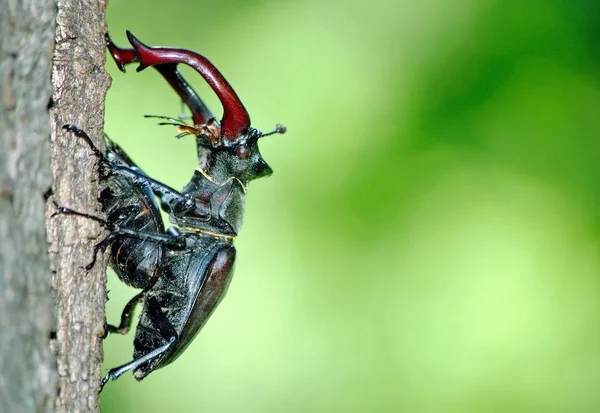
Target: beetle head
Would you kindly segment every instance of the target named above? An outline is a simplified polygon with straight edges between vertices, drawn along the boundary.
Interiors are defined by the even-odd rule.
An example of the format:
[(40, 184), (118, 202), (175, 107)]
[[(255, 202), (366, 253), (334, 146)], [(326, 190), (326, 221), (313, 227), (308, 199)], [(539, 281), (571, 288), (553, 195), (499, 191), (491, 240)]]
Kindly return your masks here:
[(274, 131), (264, 134), (254, 128), (250, 128), (248, 132), (232, 142), (224, 141), (222, 145), (214, 146), (206, 141), (202, 142), (198, 140), (199, 167), (208, 172), (209, 170), (211, 175), (220, 180), (230, 177), (235, 177), (245, 184), (254, 179), (271, 175), (273, 171), (265, 161), (260, 153), (258, 145), (258, 140), (263, 137), (278, 133), (283, 134), (287, 129), (281, 125), (277, 125)]
[(174, 65), (185, 64), (196, 70), (206, 81), (218, 97), (223, 107), (223, 116), (220, 123), (213, 119), (205, 119), (211, 113), (200, 100), (197, 108), (190, 106), (195, 123), (202, 122), (193, 126), (178, 124), (180, 131), (179, 137), (188, 134), (196, 135), (199, 159), (199, 167), (216, 176), (236, 177), (244, 183), (260, 177), (269, 175), (273, 172), (260, 155), (257, 143), (259, 138), (276, 133), (285, 133), (285, 128), (279, 124), (272, 133), (263, 134), (250, 126), (250, 116), (232, 87), (214, 65), (202, 55), (185, 49), (162, 47), (150, 47), (144, 44), (127, 31), (128, 38), (134, 49), (140, 64), (137, 71), (153, 65), (164, 74), (169, 70), (174, 71)]

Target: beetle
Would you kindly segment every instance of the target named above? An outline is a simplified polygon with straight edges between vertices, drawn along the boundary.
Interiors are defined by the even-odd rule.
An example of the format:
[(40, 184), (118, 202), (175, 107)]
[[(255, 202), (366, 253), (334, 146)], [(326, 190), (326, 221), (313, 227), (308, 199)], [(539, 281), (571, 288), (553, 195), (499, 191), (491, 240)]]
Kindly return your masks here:
[[(119, 332), (127, 331), (131, 322), (131, 311), (139, 301), (144, 303), (135, 333), (133, 361), (108, 370), (99, 390), (111, 379), (116, 379), (131, 369), (135, 378), (141, 380), (156, 369), (168, 365), (180, 356), (203, 326), (225, 294), (233, 273), (236, 251), (232, 244), (241, 228), (248, 182), (273, 173), (259, 152), (258, 139), (287, 130), (279, 124), (272, 132), (264, 133), (250, 126), (250, 117), (237, 95), (225, 78), (204, 56), (189, 50), (167, 47), (148, 47), (127, 31), (127, 37), (133, 48), (118, 48), (107, 35), (107, 46), (119, 68), (124, 71), (127, 64), (139, 62), (138, 71), (152, 66), (163, 76), (191, 111), (193, 124), (188, 124), (179, 119), (164, 117), (159, 124), (176, 126), (180, 132), (177, 137), (192, 135), (196, 140), (198, 165), (189, 183), (180, 192), (146, 175), (122, 152), (121, 161), (110, 163), (109, 173), (130, 190), (128, 196), (103, 203), (104, 210), (110, 205), (117, 210), (131, 211), (133, 204), (141, 204), (150, 211), (145, 218), (121, 213), (109, 220), (100, 222), (110, 229), (112, 238), (96, 247), (95, 253), (105, 245), (111, 244), (111, 264), (124, 263), (115, 245), (123, 245), (128, 261), (119, 276), (120, 280), (144, 290), (129, 302), (123, 314)], [(179, 63), (190, 66), (200, 74), (216, 94), (224, 108), (220, 123), (177, 69)], [(144, 227), (144, 218), (153, 220), (159, 215), (149, 206), (150, 191), (160, 199), (162, 209), (168, 213), (170, 222), (176, 225), (165, 231), (155, 221)], [(85, 132), (73, 127), (66, 128), (86, 139)], [(139, 272), (131, 275), (131, 269)]]
[[(259, 152), (258, 141), (262, 137), (287, 131), (279, 124), (273, 132), (263, 134), (251, 127), (248, 113), (235, 92), (218, 70), (202, 55), (185, 49), (145, 46), (127, 30), (127, 37), (133, 49), (120, 49), (107, 37), (108, 48), (119, 67), (124, 70), (126, 64), (139, 62), (138, 71), (151, 66), (156, 68), (181, 97), (192, 113), (193, 126), (174, 119), (163, 123), (177, 126), (181, 133), (177, 136), (192, 135), (197, 139), (198, 166), (189, 183), (179, 192), (129, 167), (116, 166), (115, 172), (153, 190), (161, 199), (162, 206), (169, 214), (169, 220), (179, 228), (170, 230), (167, 234), (157, 233), (153, 241), (165, 247), (157, 279), (148, 291), (135, 335), (133, 361), (108, 371), (101, 385), (131, 369), (136, 379), (141, 380), (153, 371), (170, 363), (180, 356), (206, 322), (225, 294), (233, 273), (236, 252), (233, 243), (241, 227), (247, 186), (251, 180), (270, 175), (272, 171)], [(180, 62), (192, 67), (206, 80), (223, 105), (223, 118), (219, 123), (197, 94), (187, 83), (176, 68)], [(151, 234), (146, 234), (146, 239), (152, 239)]]

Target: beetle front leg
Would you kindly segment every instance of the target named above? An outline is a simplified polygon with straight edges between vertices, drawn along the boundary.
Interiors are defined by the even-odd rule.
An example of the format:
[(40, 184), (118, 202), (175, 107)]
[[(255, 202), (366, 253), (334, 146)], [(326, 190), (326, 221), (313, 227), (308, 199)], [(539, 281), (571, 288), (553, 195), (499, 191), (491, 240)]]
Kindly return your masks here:
[(178, 250), (184, 249), (186, 247), (185, 243), (185, 239), (181, 237), (174, 237), (169, 234), (164, 234), (128, 229), (130, 228), (116, 227), (112, 233), (117, 235), (124, 236), (137, 239), (144, 241), (149, 241), (158, 243), (163, 244), (173, 249)]
[(182, 193), (133, 169), (119, 165), (114, 165), (113, 172), (121, 175), (138, 182), (151, 189), (156, 194), (160, 196), (161, 200), (162, 208), (168, 212), (177, 215), (182, 215), (192, 210), (196, 215), (209, 217), (211, 212), (209, 203), (203, 202), (197, 202), (191, 195)]
[(183, 194), (176, 190), (146, 175), (142, 172), (126, 166), (116, 165), (113, 170), (114, 173), (121, 175), (138, 182), (151, 189), (155, 193), (162, 197), (163, 196), (168, 197), (170, 205), (179, 205), (184, 208), (190, 209), (193, 208), (193, 198), (189, 195)]
[(79, 138), (83, 139), (88, 145), (93, 153), (99, 160), (99, 166), (101, 175), (104, 175), (112, 168), (113, 164), (96, 146), (86, 132), (80, 129), (73, 125), (69, 124), (65, 124), (61, 128), (72, 133)]
[[(151, 181), (155, 184), (149, 188), (161, 201), (161, 207), (166, 213), (171, 213), (173, 209), (179, 213), (184, 213), (190, 209), (192, 204), (190, 201), (191, 197), (180, 194), (179, 192), (148, 177), (134, 162), (121, 147), (109, 139), (104, 138), (108, 146), (111, 150), (117, 154), (126, 165), (120, 165), (121, 170), (113, 164), (112, 170), (119, 169), (116, 173), (127, 176), (129, 178), (139, 180), (144, 176), (147, 181)], [(129, 171), (135, 172), (131, 175)], [(209, 206), (205, 207), (208, 211)]]
[(88, 145), (92, 151), (95, 156), (99, 159), (101, 174), (105, 168), (109, 167), (111, 163), (106, 157), (95, 145), (87, 133), (73, 125), (69, 124), (66, 124), (61, 127), (65, 130), (73, 133), (79, 138), (83, 139)]

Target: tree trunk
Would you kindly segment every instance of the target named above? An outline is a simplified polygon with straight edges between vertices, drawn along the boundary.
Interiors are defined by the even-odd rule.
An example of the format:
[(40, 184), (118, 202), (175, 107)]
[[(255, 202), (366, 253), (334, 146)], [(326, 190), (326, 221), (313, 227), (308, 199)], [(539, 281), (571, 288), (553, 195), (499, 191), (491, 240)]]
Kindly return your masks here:
[[(110, 82), (105, 71), (104, 19), (106, 3), (98, 1), (64, 0), (56, 4), (55, 0), (0, 0), (0, 132), (0, 275), (0, 412), (77, 412), (98, 411), (98, 391), (104, 329), (105, 280), (104, 259), (100, 255), (95, 267), (87, 273), (83, 268), (92, 258), (93, 247), (104, 234), (95, 222), (78, 217), (61, 215), (51, 217), (56, 210), (52, 202), (97, 215), (96, 190), (97, 175), (96, 160), (85, 143), (60, 128), (68, 122), (84, 129), (101, 148), (104, 96)], [(50, 195), (44, 217), (44, 194)], [(51, 63), (54, 51), (54, 68)]]
[[(104, 98), (111, 80), (104, 71), (105, 55), (105, 2), (66, 0), (59, 2), (56, 33), (56, 46), (52, 79), (54, 89), (51, 113), (52, 135), (51, 164), (53, 180), (53, 201), (60, 205), (98, 216), (96, 195), (97, 189), (97, 160), (85, 142), (61, 129), (66, 124), (72, 124), (86, 131), (99, 147), (103, 147)], [(100, 255), (95, 266), (88, 273), (82, 268), (92, 260), (93, 245), (106, 235), (93, 220), (71, 216), (57, 216), (48, 220), (48, 231), (50, 246), (50, 259), (54, 266), (53, 284), (56, 294), (56, 310), (58, 322), (55, 345), (57, 359), (59, 395), (56, 404), (56, 412), (98, 411), (98, 394), (105, 318), (106, 284), (104, 259)]]
[(52, 91), (50, 79), (54, 31), (55, 5), (53, 0), (39, 0), (26, 5), (19, 1), (1, 0), (0, 5), (0, 166), (0, 412), (15, 412), (51, 411), (56, 391), (55, 369), (49, 346), (50, 334), (54, 324), (52, 294), (50, 284), (51, 277), (47, 251), (44, 211), (44, 194), (50, 189), (51, 179), (48, 154), (50, 130), (49, 116), (47, 107)]

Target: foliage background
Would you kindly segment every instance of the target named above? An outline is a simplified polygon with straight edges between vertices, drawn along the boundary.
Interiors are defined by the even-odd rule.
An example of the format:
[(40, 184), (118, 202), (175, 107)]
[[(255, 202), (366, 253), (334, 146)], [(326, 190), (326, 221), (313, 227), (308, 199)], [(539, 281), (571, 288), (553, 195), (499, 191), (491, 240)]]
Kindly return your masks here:
[[(228, 78), (251, 113), (254, 126), (266, 131), (279, 121), (289, 127), (288, 135), (270, 137), (261, 142), (261, 151), (276, 173), (270, 178), (251, 183), (245, 225), (239, 238), (236, 276), (226, 299), (187, 352), (176, 362), (138, 384), (129, 374), (107, 386), (102, 396), (102, 411), (209, 412), (589, 412), (600, 411), (600, 173), (598, 132), (600, 128), (600, 2), (554, 0), (513, 2), (461, 0), (451, 1), (346, 0), (150, 2), (110, 0), (107, 21), (115, 43), (126, 46), (125, 28), (148, 44), (185, 47), (204, 53)], [(114, 81), (108, 96), (106, 131), (151, 175), (179, 189), (196, 168), (193, 140), (174, 141), (175, 131), (141, 118), (142, 113), (177, 115), (181, 105), (156, 71), (120, 73), (112, 61), (106, 61)], [(106, 339), (106, 368), (131, 360), (132, 335)], [(135, 294), (111, 277), (108, 319), (115, 323), (125, 302)], [(187, 73), (215, 111), (221, 107), (197, 75)]]

